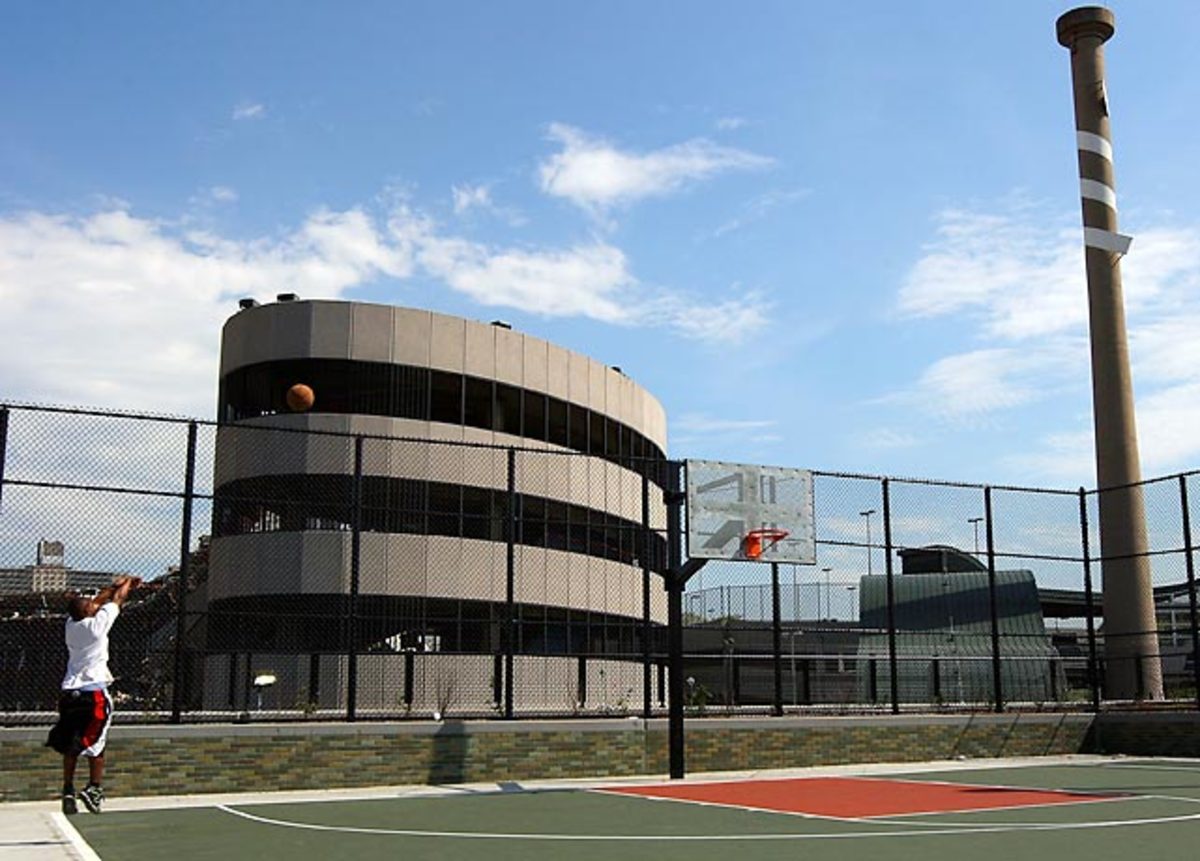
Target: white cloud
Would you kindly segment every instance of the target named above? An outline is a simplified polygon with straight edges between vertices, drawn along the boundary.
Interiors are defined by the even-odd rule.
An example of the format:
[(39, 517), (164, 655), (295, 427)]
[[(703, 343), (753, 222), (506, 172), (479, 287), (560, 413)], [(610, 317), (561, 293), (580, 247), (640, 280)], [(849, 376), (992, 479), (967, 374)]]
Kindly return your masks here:
[(266, 113), (266, 109), (263, 104), (254, 102), (244, 101), (235, 106), (232, 113), (232, 119), (236, 121), (262, 119)]
[(485, 306), (508, 306), (550, 316), (578, 315), (613, 323), (635, 322), (631, 304), (626, 301), (636, 283), (629, 271), (625, 255), (617, 248), (601, 243), (578, 246), (563, 250), (533, 251), (518, 249), (492, 249), (481, 244), (458, 238), (444, 238), (429, 234), (421, 239), (418, 260), (426, 271)]
[(181, 234), (162, 222), (139, 218), (121, 209), (80, 217), (31, 213), (0, 218), (0, 303), (7, 309), (0, 319), (0, 373), (8, 397), (210, 414), (219, 331), (235, 296), (269, 297), (282, 288), (313, 297), (334, 297), (379, 274), (406, 275), (412, 268), (402, 249), (384, 246), (361, 211), (315, 214), (295, 232), (277, 240), (233, 241), (202, 233)]
[(561, 151), (546, 159), (539, 167), (540, 186), (545, 193), (568, 200), (593, 214), (599, 214), (615, 206), (630, 204), (644, 198), (670, 194), (689, 184), (727, 171), (761, 169), (772, 165), (772, 160), (746, 151), (717, 145), (703, 139), (696, 139), (668, 147), (643, 153), (624, 151), (603, 139), (592, 137), (572, 126), (556, 123), (549, 127), (549, 138), (561, 145)]
[(717, 130), (728, 131), (735, 130), (746, 125), (747, 121), (745, 118), (734, 116), (720, 117), (716, 123)]
[[(1086, 397), (1089, 382), (1087, 289), (1081, 232), (1075, 216), (1053, 214), (1021, 202), (1000, 205), (988, 213), (949, 209), (939, 215), (936, 235), (907, 276), (898, 295), (898, 311), (903, 318), (963, 317), (967, 336), (981, 342), (980, 346), (933, 360), (910, 389), (887, 399), (916, 404), (928, 413), (959, 421), (1035, 404), (1069, 390)], [(1200, 418), (1200, 344), (1194, 336), (1200, 315), (1200, 228), (1170, 226), (1134, 231), (1134, 245), (1121, 264), (1144, 467), (1160, 470), (1193, 464), (1200, 451), (1200, 439), (1189, 431)], [(1078, 480), (1092, 471), (1091, 419), (1082, 415), (1073, 427), (1042, 430), (1042, 438), (1011, 462), (1047, 475)]]
[(214, 186), (209, 191), (211, 199), (217, 202), (233, 202), (238, 200), (238, 194), (235, 189), (225, 186)]

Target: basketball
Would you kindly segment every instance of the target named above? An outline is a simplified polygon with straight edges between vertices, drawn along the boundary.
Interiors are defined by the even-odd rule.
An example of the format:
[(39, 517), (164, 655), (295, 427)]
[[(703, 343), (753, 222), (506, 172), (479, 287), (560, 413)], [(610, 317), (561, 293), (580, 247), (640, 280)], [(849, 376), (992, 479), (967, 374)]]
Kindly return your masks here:
[(295, 412), (303, 412), (309, 410), (313, 405), (315, 401), (315, 396), (313, 390), (307, 385), (298, 383), (291, 386), (286, 393), (286, 401), (289, 409)]

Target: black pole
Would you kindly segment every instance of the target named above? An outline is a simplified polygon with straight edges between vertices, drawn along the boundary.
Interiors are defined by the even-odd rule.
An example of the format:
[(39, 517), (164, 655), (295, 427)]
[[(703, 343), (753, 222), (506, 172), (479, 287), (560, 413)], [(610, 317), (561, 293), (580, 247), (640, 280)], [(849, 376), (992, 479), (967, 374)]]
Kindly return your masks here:
[(1086, 491), (1082, 486), (1078, 491), (1080, 504), (1081, 542), (1083, 559), (1088, 647), (1088, 676), (1092, 700), (1092, 711), (1096, 713), (1100, 712), (1100, 692), (1095, 629), (1095, 616), (1094, 595), (1091, 570), (1089, 528), (1088, 521)]
[(1187, 579), (1189, 591), (1189, 614), (1192, 643), (1192, 659), (1198, 711), (1200, 709), (1200, 628), (1198, 628), (1197, 593), (1196, 589), (1190, 516), (1186, 477), (1181, 475), (1179, 478)]
[(650, 561), (649, 557), (651, 540), (649, 521), (649, 479), (648, 470), (642, 469), (642, 522), (638, 553), (642, 566), (642, 597), (643, 607), (642, 630), (643, 688), (643, 718), (649, 720), (652, 714), (651, 609), (650, 574)]
[(989, 608), (991, 631), (993, 689), (994, 695), (994, 711), (998, 713), (1003, 712), (1004, 708), (998, 613), (998, 602), (996, 578), (993, 519), (992, 508), (992, 487), (984, 487), (984, 498), (988, 571)]
[(348, 643), (347, 720), (356, 721), (357, 677), (357, 620), (360, 579), (363, 481), (363, 454), (364, 440), (362, 436), (356, 436), (354, 448), (354, 472), (352, 484), (351, 517), (351, 531), (350, 588), (347, 631)]
[(6, 406), (0, 409), (0, 502), (2, 502), (6, 459), (7, 444), (9, 421), (9, 410)]
[[(893, 714), (899, 714), (899, 695), (895, 611), (894, 576), (890, 506), (890, 488), (889, 479), (885, 478), (882, 481), (882, 500), (885, 542), (885, 560), (887, 603), (888, 646), (889, 658), (891, 710)], [(868, 546), (868, 554), (872, 551)]]
[[(193, 421), (188, 423), (184, 490), (183, 494), (180, 543), (180, 562), (177, 587), (178, 591), (173, 675), (171, 723), (179, 723), (181, 719), (184, 679), (184, 643), (186, 628), (186, 604), (189, 581), (191, 536), (192, 526), (197, 438), (197, 423)], [(0, 440), (2, 440), (6, 414), (0, 417)]]
[(668, 595), (668, 715), (669, 774), (672, 779), (683, 779), (685, 771), (683, 651), (682, 638), (682, 597), (684, 586), (680, 574), (682, 563), (682, 507), (685, 496), (680, 492), (679, 464), (667, 463), (668, 472), (664, 499), (667, 510), (667, 552), (668, 568), (665, 585)]
[(504, 719), (512, 719), (514, 715), (514, 688), (513, 684), (516, 631), (515, 606), (515, 552), (517, 517), (516, 468), (516, 448), (509, 448), (507, 454), (507, 497), (505, 535), (506, 541), (506, 593), (504, 649)]
[(773, 634), (774, 701), (774, 715), (783, 716), (782, 670), (781, 645), (782, 638), (780, 596), (779, 568), (777, 562), (771, 562)]

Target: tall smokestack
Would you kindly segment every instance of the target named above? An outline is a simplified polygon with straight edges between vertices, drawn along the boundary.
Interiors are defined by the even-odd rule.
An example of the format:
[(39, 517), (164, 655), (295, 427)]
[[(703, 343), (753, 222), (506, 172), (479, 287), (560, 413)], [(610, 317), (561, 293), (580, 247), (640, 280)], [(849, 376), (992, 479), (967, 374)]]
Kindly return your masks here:
[(1132, 241), (1118, 232), (1116, 201), (1103, 46), (1116, 30), (1113, 12), (1101, 7), (1080, 7), (1061, 15), (1056, 24), (1058, 42), (1070, 49), (1084, 233), (1089, 310), (1095, 446), (1099, 500), (1106, 666), (1106, 695), (1110, 697), (1162, 699), (1163, 694), (1142, 491), (1137, 438), (1119, 261)]

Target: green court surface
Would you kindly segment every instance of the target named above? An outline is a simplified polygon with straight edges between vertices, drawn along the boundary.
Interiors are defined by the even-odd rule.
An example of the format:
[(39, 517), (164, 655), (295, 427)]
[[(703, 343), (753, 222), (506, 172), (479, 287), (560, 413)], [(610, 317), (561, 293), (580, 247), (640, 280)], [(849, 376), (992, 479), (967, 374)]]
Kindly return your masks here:
[[(772, 776), (767, 787), (743, 780), (723, 786), (695, 782), (698, 793), (729, 795), (729, 803), (644, 797), (597, 788), (527, 789), (516, 787), (382, 794), (373, 798), (312, 802), (262, 802), (104, 812), (101, 816), (77, 815), (68, 822), (102, 861), (230, 859), (489, 859), (727, 859), (762, 861), (769, 859), (966, 859), (972, 861), (1192, 858), (1200, 845), (1200, 760), (1131, 760), (876, 773), (859, 784), (845, 770), (836, 778)], [(805, 812), (804, 805), (821, 796), (826, 785), (840, 787), (852, 807), (861, 785), (864, 806), (924, 808), (920, 813), (830, 816)], [(783, 813), (735, 807), (738, 796), (771, 798), (777, 787), (809, 798)], [(951, 796), (961, 805), (979, 798), (980, 808), (950, 812), (930, 807)], [(1017, 802), (1005, 805), (1004, 793)]]

